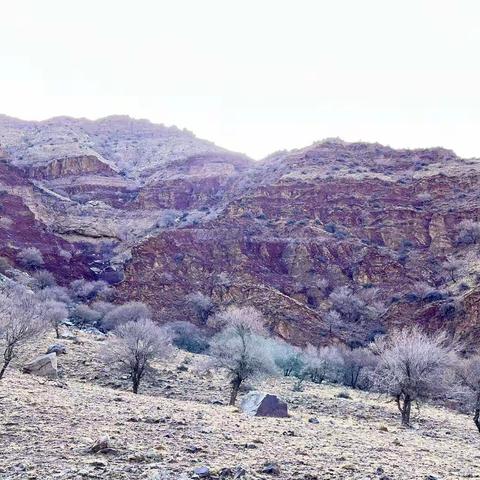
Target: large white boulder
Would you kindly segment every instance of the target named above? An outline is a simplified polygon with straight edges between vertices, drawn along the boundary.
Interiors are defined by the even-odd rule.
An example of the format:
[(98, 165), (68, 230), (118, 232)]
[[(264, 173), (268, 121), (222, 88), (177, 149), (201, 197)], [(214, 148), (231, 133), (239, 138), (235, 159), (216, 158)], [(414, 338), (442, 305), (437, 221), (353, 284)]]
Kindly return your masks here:
[(263, 392), (255, 391), (250, 391), (243, 399), (240, 406), (242, 411), (252, 416), (279, 417), (288, 417), (288, 408), (286, 402), (281, 399), (277, 396)]
[(56, 353), (52, 353), (41, 355), (25, 365), (23, 368), (24, 373), (28, 373), (40, 376), (43, 376), (53, 378), (57, 377), (58, 370), (57, 357)]

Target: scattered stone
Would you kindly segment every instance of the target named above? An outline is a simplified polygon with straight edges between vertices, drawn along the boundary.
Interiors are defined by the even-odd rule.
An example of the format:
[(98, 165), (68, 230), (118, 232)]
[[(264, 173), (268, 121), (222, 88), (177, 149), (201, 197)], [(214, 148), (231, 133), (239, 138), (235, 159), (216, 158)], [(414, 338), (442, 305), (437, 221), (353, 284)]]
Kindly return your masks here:
[(276, 475), (280, 474), (280, 470), (279, 466), (275, 463), (266, 463), (263, 467), (261, 471), (261, 473), (263, 473), (271, 475)]
[(67, 354), (67, 349), (65, 345), (57, 343), (49, 346), (47, 351), (46, 354), (54, 353), (58, 355)]
[(385, 426), (380, 426), (378, 430), (382, 432), (387, 432), (389, 431), (387, 427)]
[(50, 354), (41, 355), (25, 365), (23, 368), (23, 372), (35, 375), (48, 377), (51, 378), (56, 378), (58, 373), (57, 357), (56, 353), (48, 353)]
[(186, 452), (194, 454), (202, 450), (201, 448), (194, 445), (190, 445), (186, 447)]
[(425, 480), (438, 480), (438, 477), (437, 477), (433, 475), (427, 475), (425, 478)]
[(91, 446), (86, 449), (86, 453), (99, 453), (103, 454), (114, 453), (117, 451), (111, 447), (110, 438), (107, 436), (102, 436), (97, 439)]
[(335, 396), (338, 398), (347, 399), (351, 399), (351, 397), (349, 393), (345, 391), (341, 391)]
[(318, 424), (320, 423), (318, 419), (313, 417), (311, 418), (309, 418), (308, 422), (312, 424)]
[(245, 396), (241, 403), (241, 410), (249, 415), (254, 416), (276, 417), (281, 418), (288, 417), (288, 410), (286, 402), (275, 395), (268, 394), (263, 392), (252, 391)]
[(198, 467), (194, 469), (194, 475), (195, 475), (199, 478), (206, 478), (210, 477), (210, 471), (208, 467), (202, 466), (203, 467)]

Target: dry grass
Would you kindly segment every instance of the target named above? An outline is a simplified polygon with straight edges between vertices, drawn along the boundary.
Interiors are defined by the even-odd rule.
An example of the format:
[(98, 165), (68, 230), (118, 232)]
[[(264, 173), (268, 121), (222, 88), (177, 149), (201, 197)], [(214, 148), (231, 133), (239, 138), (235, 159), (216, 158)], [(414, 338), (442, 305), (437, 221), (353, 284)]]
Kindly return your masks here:
[[(203, 359), (182, 353), (160, 368), (161, 380), (151, 385), (140, 396), (115, 387), (123, 386), (98, 364), (96, 358), (100, 343), (85, 334), (79, 334), (83, 344), (68, 342), (69, 354), (59, 359), (64, 369), (64, 382), (47, 381), (11, 370), (0, 386), (0, 479), (154, 479), (159, 472), (165, 469), (173, 473), (171, 478), (178, 479), (183, 472), (190, 478), (195, 467), (207, 465), (215, 476), (222, 468), (242, 466), (247, 472), (246, 479), (273, 478), (270, 474), (258, 473), (266, 462), (276, 462), (282, 471), (275, 479), (427, 479), (429, 475), (439, 479), (480, 478), (478, 467), (480, 438), (468, 417), (442, 409), (424, 407), (414, 429), (401, 429), (394, 405), (369, 394), (349, 391), (350, 399), (336, 398), (341, 388), (307, 384), (304, 392), (293, 392), (290, 379), (274, 379), (261, 387), (285, 396), (289, 403), (291, 416), (287, 419), (251, 418), (226, 405), (211, 404), (213, 400), (225, 400), (227, 393), (221, 374), (198, 373), (196, 366)], [(117, 454), (86, 454), (83, 450), (101, 435), (109, 435)], [(189, 370), (177, 370), (181, 361)], [(318, 418), (319, 424), (309, 423), (311, 417)], [(198, 451), (190, 454), (189, 447), (196, 447)]]

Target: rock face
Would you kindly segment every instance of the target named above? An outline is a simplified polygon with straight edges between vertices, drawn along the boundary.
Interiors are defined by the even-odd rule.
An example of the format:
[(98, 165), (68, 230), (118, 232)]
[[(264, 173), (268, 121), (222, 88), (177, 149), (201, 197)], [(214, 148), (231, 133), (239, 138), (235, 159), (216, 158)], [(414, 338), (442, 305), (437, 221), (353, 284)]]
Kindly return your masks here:
[(286, 402), (285, 402), (275, 395), (256, 391), (251, 391), (243, 399), (241, 403), (241, 410), (245, 413), (251, 416), (276, 417), (281, 418), (288, 417), (288, 408)]
[[(157, 321), (194, 319), (183, 302), (188, 293), (199, 291), (211, 297), (217, 309), (232, 303), (254, 305), (265, 313), (272, 331), (293, 343), (330, 343), (339, 340), (365, 343), (376, 333), (400, 324), (418, 322), (429, 328), (448, 328), (452, 336), (473, 341), (480, 329), (477, 289), (480, 264), (473, 249), (456, 245), (457, 226), (464, 219), (480, 220), (480, 160), (465, 160), (444, 149), (395, 150), (381, 145), (326, 140), (298, 150), (277, 153), (257, 163), (242, 155), (230, 152), (181, 130), (119, 116), (93, 121), (60, 117), (43, 122), (27, 122), (0, 116), (0, 254), (16, 266), (19, 249), (33, 245), (42, 252), (46, 266), (62, 285), (76, 278), (103, 279), (117, 285), (118, 301), (135, 300), (148, 302)], [(326, 314), (332, 309), (331, 291), (344, 285), (370, 305), (381, 304), (386, 313), (353, 320), (345, 317), (333, 327)], [(447, 258), (466, 259), (469, 268), (461, 281), (451, 282), (440, 267)], [(411, 299), (419, 289), (444, 291), (444, 300), (431, 302)], [(446, 319), (445, 314), (455, 304), (456, 313)]]
[(27, 373), (39, 376), (43, 376), (51, 378), (56, 378), (58, 371), (57, 361), (57, 357), (56, 353), (50, 353), (39, 356), (24, 366), (23, 369), (24, 373)]

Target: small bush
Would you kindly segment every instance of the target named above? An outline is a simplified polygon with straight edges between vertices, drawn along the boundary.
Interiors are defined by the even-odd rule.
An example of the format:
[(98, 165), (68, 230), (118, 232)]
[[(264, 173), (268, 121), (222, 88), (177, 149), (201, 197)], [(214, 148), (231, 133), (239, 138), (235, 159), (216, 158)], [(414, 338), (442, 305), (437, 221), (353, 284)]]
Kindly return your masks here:
[(203, 332), (196, 326), (188, 322), (182, 321), (178, 321), (166, 325), (167, 330), (172, 334), (173, 345), (180, 349), (193, 353), (204, 353), (209, 347), (209, 343)]
[(46, 270), (39, 270), (32, 275), (34, 280), (34, 285), (36, 289), (42, 290), (48, 287), (52, 287), (56, 285), (56, 281), (54, 275), (50, 272)]
[(102, 320), (102, 328), (107, 331), (115, 328), (130, 321), (136, 322), (142, 319), (150, 317), (150, 310), (148, 306), (141, 302), (137, 302), (133, 301), (117, 306), (106, 313)]
[(25, 267), (31, 269), (35, 269), (40, 267), (44, 265), (44, 260), (42, 255), (38, 248), (34, 247), (29, 247), (23, 249), (18, 253), (17, 258), (20, 264)]
[(73, 311), (70, 316), (71, 320), (76, 324), (82, 326), (97, 326), (101, 318), (101, 314), (87, 305), (81, 304), (76, 307)]

